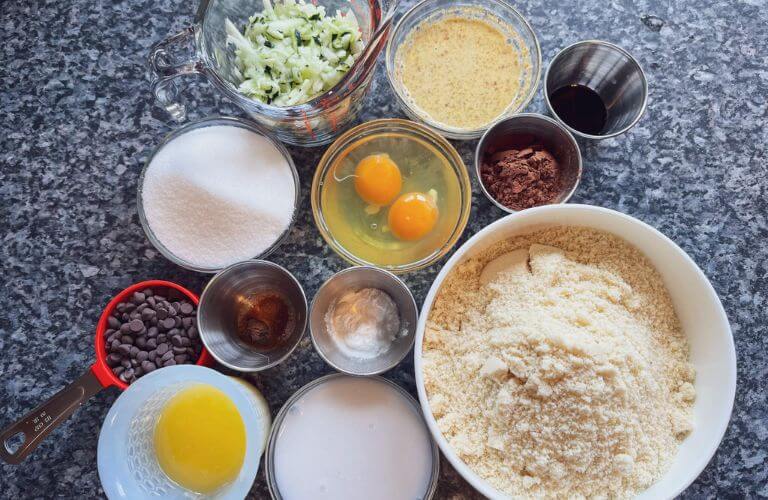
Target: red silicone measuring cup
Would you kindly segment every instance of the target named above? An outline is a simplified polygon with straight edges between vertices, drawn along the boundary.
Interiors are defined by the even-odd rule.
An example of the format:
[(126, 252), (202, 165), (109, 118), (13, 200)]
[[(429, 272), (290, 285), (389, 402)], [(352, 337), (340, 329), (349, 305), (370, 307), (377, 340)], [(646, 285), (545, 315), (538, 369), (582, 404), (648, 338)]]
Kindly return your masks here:
[[(150, 280), (135, 284), (125, 289), (113, 298), (103, 311), (97, 325), (95, 339), (96, 362), (76, 380), (61, 390), (44, 403), (28, 413), (16, 422), (5, 428), (0, 434), (0, 458), (11, 464), (19, 464), (29, 455), (50, 432), (73, 413), (93, 395), (110, 386), (115, 386), (122, 390), (126, 389), (128, 385), (115, 376), (106, 362), (106, 355), (104, 333), (107, 328), (107, 320), (118, 303), (128, 300), (135, 292), (148, 288), (155, 290), (164, 288), (177, 290), (197, 305), (199, 297), (180, 285), (171, 282), (159, 280)], [(212, 365), (212, 358), (204, 347), (196, 363), (203, 366)], [(12, 449), (10, 441), (20, 435), (22, 439), (21, 444)]]

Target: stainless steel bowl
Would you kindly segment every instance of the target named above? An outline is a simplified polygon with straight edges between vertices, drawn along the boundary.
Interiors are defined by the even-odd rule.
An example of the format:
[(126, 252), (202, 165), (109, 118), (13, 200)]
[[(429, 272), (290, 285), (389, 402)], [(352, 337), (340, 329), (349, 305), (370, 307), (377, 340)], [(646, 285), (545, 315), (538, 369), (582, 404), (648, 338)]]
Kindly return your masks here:
[[(327, 382), (346, 376), (337, 372), (316, 379), (308, 383), (295, 392), (286, 402), (275, 417), (269, 437), (265, 454), (265, 473), (271, 498), (275, 500), (280, 500), (284, 498), (279, 491), (275, 467), (275, 454), (276, 442), (281, 434), (282, 426), (286, 416), (293, 408), (297, 401), (313, 389)], [(432, 456), (432, 469), (428, 486), (422, 500), (431, 500), (436, 493), (439, 474), (440, 454), (434, 439), (430, 439)], [(373, 377), (378, 381), (389, 385), (404, 397), (412, 406), (415, 412), (423, 418), (423, 414), (418, 401), (406, 391), (396, 383), (382, 377)], [(407, 454), (407, 449), (402, 451)]]
[[(415, 329), (418, 319), (418, 310), (411, 292), (403, 282), (390, 272), (372, 267), (352, 267), (339, 272), (326, 281), (320, 288), (312, 301), (309, 323), (312, 342), (320, 356), (331, 366), (337, 370), (352, 375), (374, 375), (382, 373), (396, 366), (408, 353), (413, 346)], [(379, 289), (389, 294), (397, 306), (400, 315), (401, 327), (406, 332), (394, 340), (389, 350), (379, 356), (369, 359), (350, 357), (340, 350), (326, 328), (325, 317), (330, 305), (343, 293), (370, 287)]]
[(560, 195), (556, 198), (555, 203), (565, 203), (570, 199), (578, 186), (582, 173), (582, 160), (579, 146), (575, 139), (568, 129), (553, 119), (539, 114), (526, 113), (515, 115), (497, 122), (483, 135), (477, 146), (474, 159), (476, 176), (483, 192), (487, 198), (499, 208), (509, 213), (515, 213), (515, 210), (505, 206), (496, 200), (488, 191), (482, 180), (481, 173), (482, 162), (486, 154), (517, 146), (526, 146), (534, 142), (538, 142), (553, 155), (560, 165), (564, 176), (564, 181)]
[[(307, 300), (301, 285), (291, 273), (279, 265), (263, 260), (252, 260), (235, 264), (226, 268), (212, 278), (205, 288), (201, 296), (197, 314), (199, 331), (204, 344), (211, 355), (220, 363), (235, 370), (246, 372), (255, 372), (275, 366), (289, 356), (303, 336), (307, 322)], [(237, 336), (236, 327), (238, 304), (247, 299), (253, 294), (268, 290), (280, 291), (290, 303), (295, 313), (294, 327), (282, 344), (268, 351), (261, 351), (247, 345)]]
[[(647, 104), (648, 86), (645, 74), (636, 59), (624, 49), (608, 42), (597, 40), (588, 40), (575, 43), (561, 50), (550, 63), (545, 74), (544, 95), (546, 104), (550, 113), (576, 136), (591, 139), (604, 139), (622, 134), (634, 126), (641, 119)], [(550, 94), (563, 87), (576, 84), (583, 85), (595, 91), (600, 97), (607, 108), (607, 121), (603, 132), (593, 135), (581, 132), (570, 127), (555, 112), (550, 101)]]

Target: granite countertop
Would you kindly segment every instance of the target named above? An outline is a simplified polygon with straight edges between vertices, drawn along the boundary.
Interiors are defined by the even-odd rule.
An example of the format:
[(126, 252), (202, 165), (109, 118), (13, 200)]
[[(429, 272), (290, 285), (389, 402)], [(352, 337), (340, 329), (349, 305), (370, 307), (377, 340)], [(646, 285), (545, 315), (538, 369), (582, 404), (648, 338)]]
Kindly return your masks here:
[[(150, 45), (192, 22), (194, 3), (177, 0), (35, 1), (3, 3), (0, 27), (0, 199), (2, 287), (0, 299), (0, 425), (7, 425), (82, 373), (93, 362), (93, 333), (98, 314), (113, 294), (136, 281), (154, 278), (171, 279), (199, 292), (208, 277), (183, 270), (164, 259), (146, 240), (138, 221), (135, 197), (138, 174), (150, 151), (175, 125), (151, 101), (144, 60)], [(701, 266), (721, 298), (731, 322), (738, 356), (738, 386), (732, 420), (718, 453), (683, 497), (768, 497), (768, 397), (765, 392), (768, 357), (765, 310), (768, 305), (768, 182), (768, 6), (763, 0), (579, 1), (545, 2), (522, 0), (513, 2), (530, 21), (540, 40), (545, 66), (559, 48), (580, 39), (595, 38), (616, 42), (637, 56), (646, 71), (650, 86), (649, 108), (641, 122), (625, 136), (583, 146), (585, 175), (572, 201), (610, 207), (644, 220), (673, 239)], [(0, 496), (7, 498), (103, 497), (96, 469), (96, 444), (101, 421), (119, 392), (113, 388), (100, 393), (57, 429), (22, 466), (0, 465)], [(310, 180), (322, 149), (290, 148), (300, 172), (303, 194), (299, 219), (288, 240), (272, 258), (298, 275), (310, 298), (322, 282), (346, 265), (325, 246), (312, 221), (308, 196)], [(297, 388), (330, 370), (305, 339), (286, 363), (248, 379), (264, 392), (274, 413)], [(215, 94), (210, 83), (189, 81), (188, 100), (191, 119), (216, 113), (240, 115), (233, 106)], [(380, 65), (362, 118), (401, 117)], [(481, 195), (475, 180), (471, 219), (462, 241), (504, 214)], [(443, 459), (438, 498), (472, 498), (477, 496)], [(421, 303), (441, 263), (404, 277)], [(386, 375), (414, 393), (413, 363), (410, 358)], [(455, 142), (465, 162), (471, 165), (474, 142)], [(253, 498), (268, 497), (262, 471), (252, 489)], [(544, 110), (540, 89), (529, 110)]]

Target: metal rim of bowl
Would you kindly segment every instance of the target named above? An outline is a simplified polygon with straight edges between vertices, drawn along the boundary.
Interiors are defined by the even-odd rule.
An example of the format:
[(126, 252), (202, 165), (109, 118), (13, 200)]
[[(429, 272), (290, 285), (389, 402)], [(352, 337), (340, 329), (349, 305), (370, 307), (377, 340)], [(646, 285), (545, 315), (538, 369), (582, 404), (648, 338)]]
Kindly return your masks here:
[[(304, 289), (299, 281), (292, 273), (282, 266), (273, 262), (261, 259), (252, 259), (233, 264), (225, 268), (215, 275), (206, 285), (200, 295), (199, 303), (196, 316), (197, 324), (202, 342), (208, 352), (216, 361), (225, 366), (238, 372), (253, 373), (265, 370), (273, 367), (285, 361), (295, 350), (303, 338), (306, 332), (309, 316), (309, 312), (308, 303)], [(202, 327), (201, 316), (206, 301), (206, 297), (210, 294), (210, 289), (225, 273), (242, 266), (254, 264), (264, 265), (275, 269), (284, 274), (296, 284), (303, 300), (305, 311), (305, 316), (301, 331), (293, 344), (281, 357), (266, 365), (256, 368), (245, 368), (234, 365), (220, 358), (215, 351), (210, 348), (206, 342), (206, 336)]]
[(179, 128), (168, 133), (152, 151), (142, 169), (139, 177), (137, 189), (137, 210), (141, 226), (147, 238), (155, 249), (168, 260), (179, 266), (192, 271), (210, 274), (218, 273), (229, 266), (210, 268), (197, 266), (178, 257), (165, 247), (152, 230), (146, 216), (144, 209), (142, 194), (146, 172), (155, 157), (168, 143), (186, 133), (199, 129), (217, 125), (238, 127), (248, 130), (267, 139), (272, 145), (276, 147), (287, 162), (294, 181), (294, 205), (290, 220), (287, 227), (270, 246), (261, 253), (252, 257), (251, 259), (262, 259), (272, 254), (287, 238), (296, 222), (298, 210), (300, 206), (300, 181), (297, 169), (290, 154), (283, 144), (274, 138), (266, 128), (252, 121), (241, 118), (217, 115), (190, 122)]
[[(312, 312), (315, 308), (317, 299), (323, 290), (331, 281), (340, 276), (365, 270), (370, 270), (379, 273), (386, 278), (390, 280), (406, 291), (416, 315), (418, 324), (418, 307), (412, 293), (409, 288), (402, 280), (392, 273), (386, 270), (372, 266), (354, 266), (342, 270), (336, 273), (326, 280), (320, 287), (315, 294), (309, 307), (308, 318), (311, 318)], [(379, 375), (395, 367), (406, 357), (413, 347), (415, 342), (415, 330), (417, 325), (412, 326), (413, 330), (410, 334), (410, 339), (408, 343), (408, 348), (393, 362), (381, 369), (362, 373), (348, 370), (332, 362), (326, 355), (317, 343), (311, 321), (309, 321), (310, 338), (313, 345), (314, 349), (327, 364), (339, 372), (353, 376), (359, 376), (363, 377)]]
[[(303, 396), (318, 386), (331, 380), (353, 376), (342, 373), (332, 373), (313, 380), (303, 386), (287, 399), (274, 419), (264, 454), (264, 468), (268, 489), (273, 500), (283, 500), (278, 488), (274, 467), (274, 456), (276, 441), (286, 415), (293, 405)], [(427, 500), (433, 498), (436, 492), (439, 477), (440, 459), (439, 449), (426, 421), (419, 401), (396, 383), (380, 376), (366, 377), (367, 378), (382, 382), (393, 388), (406, 399), (422, 420), (430, 446), (432, 454), (432, 471), (428, 487), (423, 498)]]
[(563, 204), (568, 202), (578, 187), (580, 183), (583, 171), (583, 164), (582, 157), (579, 145), (572, 133), (560, 122), (547, 116), (536, 113), (519, 113), (495, 122), (483, 135), (476, 147), (474, 157), (474, 162), (475, 172), (481, 189), (484, 194), (495, 206), (508, 213), (513, 214), (519, 211), (505, 206), (496, 200), (488, 191), (484, 184), (481, 174), (483, 148), (487, 136), (501, 123), (522, 117), (540, 119), (552, 124), (557, 127), (566, 134), (575, 149), (577, 158), (577, 175), (573, 185), (562, 200), (552, 204)]
[[(603, 40), (590, 39), (576, 42), (569, 45), (558, 51), (548, 65), (544, 75), (543, 84), (544, 99), (546, 104), (547, 109), (552, 116), (569, 131), (574, 135), (585, 139), (596, 140), (602, 140), (618, 136), (626, 132), (637, 124), (643, 116), (647, 108), (648, 94), (648, 84), (646, 75), (642, 67), (634, 56), (631, 55), (628, 51), (617, 45)], [(547, 85), (550, 69), (565, 52), (575, 47), (589, 44), (595, 44), (610, 48), (619, 52), (625, 56), (632, 64), (636, 66), (641, 76), (643, 89), (643, 100), (639, 111), (636, 117), (627, 125), (621, 129), (612, 133), (603, 135), (594, 135), (581, 132), (571, 127), (562, 120), (552, 107), (549, 97), (549, 93), (547, 89)]]
[[(368, 266), (384, 269), (395, 274), (411, 272), (428, 267), (447, 254), (458, 242), (468, 223), (471, 210), (472, 189), (467, 167), (455, 147), (444, 137), (427, 126), (410, 120), (394, 118), (383, 118), (368, 121), (351, 128), (338, 137), (324, 152), (315, 171), (310, 190), (310, 196), (313, 218), (320, 234), (329, 247), (344, 260), (354, 266)], [(451, 165), (457, 177), (461, 201), (460, 213), (450, 237), (437, 249), (422, 259), (405, 265), (391, 266), (384, 266), (358, 258), (336, 241), (322, 214), (320, 199), (321, 194), (320, 185), (327, 170), (331, 165), (329, 158), (341, 151), (338, 145), (345, 142), (358, 135), (361, 129), (379, 125), (397, 126), (426, 135), (444, 150), (440, 152)]]
[[(434, 0), (421, 0), (406, 11), (394, 26), (387, 42), (384, 59), (387, 79), (401, 109), (412, 119), (423, 123), (447, 138), (459, 140), (469, 140), (478, 138), (497, 121), (525, 109), (536, 95), (541, 77), (543, 63), (540, 44), (533, 28), (526, 18), (513, 6), (505, 0), (491, 0), (514, 14), (514, 15), (529, 32), (533, 41), (533, 47), (527, 47), (529, 51), (534, 51), (537, 68), (536, 74), (531, 74), (531, 84), (526, 98), (522, 100), (516, 110), (512, 110), (508, 107), (497, 117), (481, 127), (473, 129), (463, 129), (446, 125), (434, 120), (425, 113), (414, 108), (402, 93), (399, 81), (395, 76), (395, 69), (392, 64), (397, 54), (393, 54), (392, 41), (401, 30), (405, 21), (416, 15), (416, 11), (424, 4)], [(413, 27), (421, 26), (423, 20)]]

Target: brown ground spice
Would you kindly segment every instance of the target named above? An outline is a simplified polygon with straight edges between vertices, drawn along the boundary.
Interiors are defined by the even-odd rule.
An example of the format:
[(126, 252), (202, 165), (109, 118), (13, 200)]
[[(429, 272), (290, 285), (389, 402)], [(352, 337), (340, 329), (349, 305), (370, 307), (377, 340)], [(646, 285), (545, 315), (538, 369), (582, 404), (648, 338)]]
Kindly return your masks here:
[(555, 158), (539, 144), (520, 149), (511, 149), (498, 152), (486, 157), (481, 167), (481, 179), (485, 187), (492, 197), (505, 206), (514, 210), (521, 210), (535, 206), (549, 204), (555, 201), (562, 188), (562, 178), (560, 166)]

